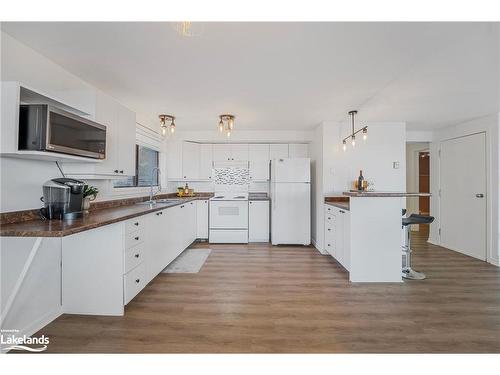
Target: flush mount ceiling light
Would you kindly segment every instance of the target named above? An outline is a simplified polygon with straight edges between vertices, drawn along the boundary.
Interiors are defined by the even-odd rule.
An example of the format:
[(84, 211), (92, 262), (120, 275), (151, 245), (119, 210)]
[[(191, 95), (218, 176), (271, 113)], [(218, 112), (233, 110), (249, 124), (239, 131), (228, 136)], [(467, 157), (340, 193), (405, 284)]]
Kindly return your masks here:
[(175, 123), (175, 116), (166, 114), (163, 114), (159, 115), (160, 122), (160, 126), (162, 131), (162, 135), (166, 135), (167, 128), (172, 135), (175, 131), (176, 126)]
[(346, 151), (347, 147), (347, 141), (350, 140), (351, 142), (352, 147), (355, 147), (356, 141), (356, 134), (362, 132), (362, 136), (364, 141), (366, 141), (367, 137), (367, 130), (368, 126), (365, 126), (355, 131), (355, 116), (357, 113), (356, 109), (352, 111), (348, 112), (348, 113), (351, 118), (352, 129), (352, 133), (348, 136), (344, 138), (342, 142), (343, 146), (343, 150)]
[(202, 35), (204, 28), (203, 24), (199, 22), (193, 22), (185, 21), (183, 22), (176, 22), (172, 23), (172, 26), (176, 32), (180, 35), (184, 37), (196, 37)]
[(219, 115), (219, 118), (218, 129), (220, 133), (226, 132), (226, 136), (229, 138), (234, 127), (234, 122), (235, 116), (230, 114), (221, 114), (223, 115)]

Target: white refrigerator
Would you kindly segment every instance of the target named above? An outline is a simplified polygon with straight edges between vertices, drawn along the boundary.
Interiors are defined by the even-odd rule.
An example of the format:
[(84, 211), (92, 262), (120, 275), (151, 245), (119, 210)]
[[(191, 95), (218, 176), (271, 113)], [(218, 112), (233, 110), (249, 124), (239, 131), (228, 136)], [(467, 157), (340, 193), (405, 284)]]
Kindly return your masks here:
[(310, 177), (310, 158), (279, 158), (271, 161), (271, 186), (270, 190), (271, 204), (271, 241), (273, 245), (286, 244), (310, 245), (311, 241)]

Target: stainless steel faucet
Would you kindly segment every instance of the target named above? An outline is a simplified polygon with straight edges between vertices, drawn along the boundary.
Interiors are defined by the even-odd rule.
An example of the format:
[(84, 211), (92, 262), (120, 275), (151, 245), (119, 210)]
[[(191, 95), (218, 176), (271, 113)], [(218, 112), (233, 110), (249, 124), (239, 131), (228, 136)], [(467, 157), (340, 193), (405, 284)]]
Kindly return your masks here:
[(152, 203), (153, 203), (153, 195), (154, 197), (153, 188), (154, 174), (156, 170), (158, 173), (158, 190), (155, 194), (161, 191), (161, 172), (160, 168), (156, 167), (154, 167), (151, 172), (151, 182), (150, 187), (149, 202)]

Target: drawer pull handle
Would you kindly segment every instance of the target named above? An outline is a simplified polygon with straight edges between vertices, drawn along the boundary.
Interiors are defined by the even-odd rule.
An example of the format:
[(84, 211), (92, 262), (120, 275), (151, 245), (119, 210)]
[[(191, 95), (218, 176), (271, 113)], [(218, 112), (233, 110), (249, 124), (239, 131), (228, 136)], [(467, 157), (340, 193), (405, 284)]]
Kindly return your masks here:
[(328, 231), (331, 231), (330, 227), (329, 229), (328, 227)]
[(140, 256), (140, 254), (135, 254), (135, 256), (134, 254), (135, 258), (139, 258)]
[(139, 222), (135, 222), (134, 224), (135, 226), (139, 226)]
[(140, 281), (139, 277), (138, 279), (135, 280), (136, 283), (139, 283)]
[(164, 212), (159, 212), (155, 214), (158, 216), (164, 214), (162, 213)]
[(133, 239), (138, 240), (139, 240), (139, 236), (138, 236)]
[(120, 173), (123, 174), (125, 172), (122, 170), (120, 170)]

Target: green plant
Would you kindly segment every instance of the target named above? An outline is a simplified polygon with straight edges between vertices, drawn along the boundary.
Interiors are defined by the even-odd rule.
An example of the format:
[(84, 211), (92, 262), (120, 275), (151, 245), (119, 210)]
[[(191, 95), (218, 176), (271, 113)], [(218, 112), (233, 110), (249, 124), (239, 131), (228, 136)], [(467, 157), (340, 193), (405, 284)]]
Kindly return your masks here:
[(88, 197), (92, 197), (92, 200), (95, 199), (99, 191), (96, 187), (88, 185), (85, 185), (83, 193), (83, 197), (85, 198)]

